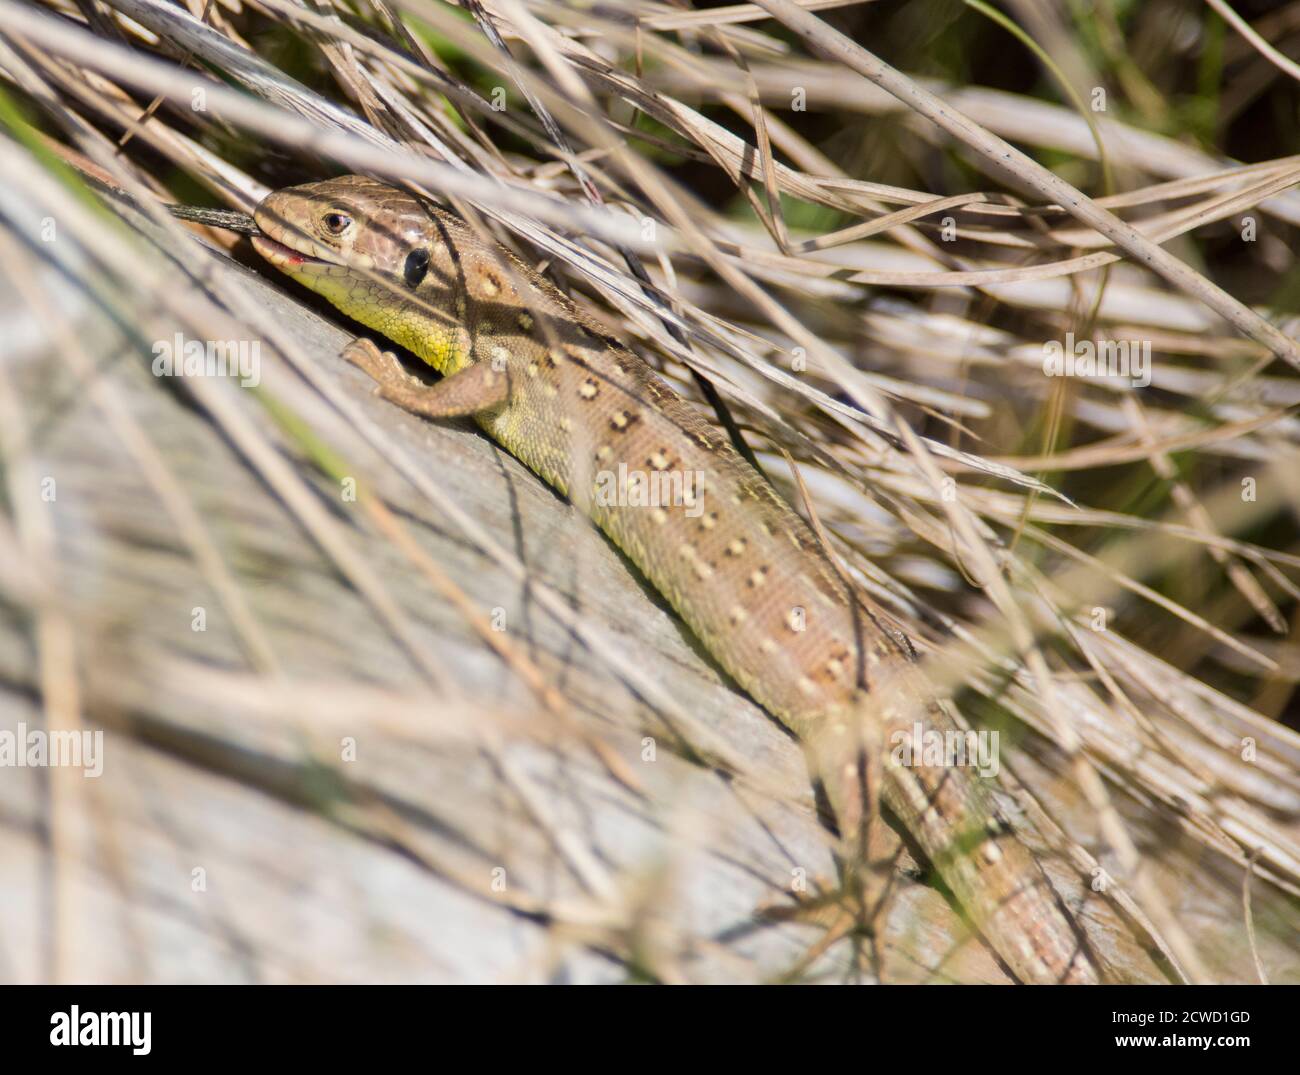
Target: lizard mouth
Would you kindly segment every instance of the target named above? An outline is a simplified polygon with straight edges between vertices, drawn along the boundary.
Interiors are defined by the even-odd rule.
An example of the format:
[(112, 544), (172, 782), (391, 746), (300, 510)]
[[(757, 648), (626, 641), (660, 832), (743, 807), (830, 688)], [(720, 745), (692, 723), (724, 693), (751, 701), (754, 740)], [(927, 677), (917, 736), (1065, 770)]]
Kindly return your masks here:
[(287, 266), (296, 267), (306, 265), (326, 265), (325, 261), (302, 253), (264, 234), (252, 235), (252, 244), (259, 255), (276, 266)]

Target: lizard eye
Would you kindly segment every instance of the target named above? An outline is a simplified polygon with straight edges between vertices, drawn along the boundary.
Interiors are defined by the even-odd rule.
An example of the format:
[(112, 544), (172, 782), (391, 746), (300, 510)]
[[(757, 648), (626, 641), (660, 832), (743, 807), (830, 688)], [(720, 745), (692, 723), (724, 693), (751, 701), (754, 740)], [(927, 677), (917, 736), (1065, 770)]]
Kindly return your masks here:
[(403, 273), (405, 283), (409, 288), (414, 289), (422, 282), (428, 272), (430, 260), (428, 251), (422, 248), (417, 248), (410, 252), (405, 261)]
[(351, 217), (343, 213), (335, 211), (325, 214), (323, 221), (326, 230), (334, 235), (341, 235), (352, 223)]

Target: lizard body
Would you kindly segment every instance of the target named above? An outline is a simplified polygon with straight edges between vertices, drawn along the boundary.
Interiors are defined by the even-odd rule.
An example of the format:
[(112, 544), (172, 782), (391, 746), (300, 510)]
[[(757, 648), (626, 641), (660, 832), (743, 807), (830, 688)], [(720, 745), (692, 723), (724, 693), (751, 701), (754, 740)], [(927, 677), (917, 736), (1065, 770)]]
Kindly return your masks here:
[[(410, 350), (445, 376), (436, 386), (417, 385), (370, 346), (352, 357), (378, 380), (384, 397), (428, 417), (472, 414), (490, 436), (584, 510), (662, 593), (719, 663), (764, 707), (804, 741), (846, 835), (861, 823), (864, 807), (863, 743), (886, 744), (918, 723), (942, 732), (956, 728), (919, 670), (908, 639), (868, 597), (845, 583), (812, 531), (718, 431), (635, 355), (607, 335), (556, 288), (457, 217), (405, 192), (363, 177), (347, 176), (271, 193), (257, 209), (255, 247), (270, 263), (356, 319)], [(1038, 983), (1100, 981), (1100, 970), (1036, 860), (997, 813), (978, 778), (959, 766), (894, 765), (884, 760), (882, 794), (999, 956), (1019, 980)], [(635, 480), (650, 483), (649, 496), (630, 492)]]

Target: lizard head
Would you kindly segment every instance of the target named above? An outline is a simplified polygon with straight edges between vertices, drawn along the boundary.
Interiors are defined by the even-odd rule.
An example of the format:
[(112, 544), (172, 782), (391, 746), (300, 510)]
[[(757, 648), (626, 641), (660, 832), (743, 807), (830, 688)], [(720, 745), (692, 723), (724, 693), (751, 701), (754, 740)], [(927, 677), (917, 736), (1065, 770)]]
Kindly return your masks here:
[(268, 195), (255, 210), (254, 219), (262, 234), (253, 238), (257, 251), (279, 269), (309, 285), (311, 276), (341, 276), (339, 269), (364, 270), (393, 277), (410, 287), (406, 277), (416, 275), (408, 267), (412, 252), (427, 248), (437, 229), (426, 204), (407, 192), (363, 176), (350, 175), (277, 190)]
[(258, 253), (281, 272), (322, 296), (347, 315), (411, 349), (439, 368), (456, 363), (447, 348), (453, 347), (459, 268), (442, 226), (429, 205), (405, 191), (363, 176), (350, 175), (273, 191), (258, 205), (253, 217), (261, 232), (251, 240)]

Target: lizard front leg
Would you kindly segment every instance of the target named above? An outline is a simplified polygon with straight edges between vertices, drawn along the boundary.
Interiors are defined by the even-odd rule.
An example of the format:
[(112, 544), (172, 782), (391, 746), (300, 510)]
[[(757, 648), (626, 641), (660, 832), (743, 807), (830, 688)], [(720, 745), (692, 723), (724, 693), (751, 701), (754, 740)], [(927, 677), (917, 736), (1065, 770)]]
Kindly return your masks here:
[(429, 418), (446, 418), (470, 416), (502, 407), (509, 400), (509, 375), (507, 371), (494, 369), (489, 362), (474, 363), (431, 385), (425, 384), (406, 373), (396, 355), (379, 349), (372, 340), (360, 338), (347, 345), (341, 356), (365, 372), (376, 382), (377, 392), (381, 397), (414, 414)]

